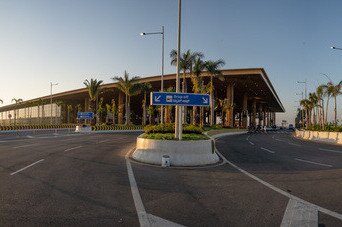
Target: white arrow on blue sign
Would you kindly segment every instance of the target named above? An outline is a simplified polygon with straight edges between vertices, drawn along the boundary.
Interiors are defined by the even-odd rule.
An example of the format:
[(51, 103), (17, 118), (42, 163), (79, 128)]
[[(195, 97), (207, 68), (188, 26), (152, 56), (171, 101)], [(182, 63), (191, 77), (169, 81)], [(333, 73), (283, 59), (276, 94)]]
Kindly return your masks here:
[(151, 104), (154, 105), (171, 105), (192, 106), (209, 106), (210, 104), (210, 95), (206, 94), (183, 93), (168, 92), (151, 92)]
[(78, 112), (77, 115), (77, 119), (93, 119), (94, 117), (94, 113), (92, 112)]

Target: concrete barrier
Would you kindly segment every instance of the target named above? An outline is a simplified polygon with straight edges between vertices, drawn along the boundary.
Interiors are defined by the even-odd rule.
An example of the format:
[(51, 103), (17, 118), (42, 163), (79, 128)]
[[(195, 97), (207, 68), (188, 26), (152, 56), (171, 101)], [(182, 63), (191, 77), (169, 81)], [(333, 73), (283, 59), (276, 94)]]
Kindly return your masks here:
[(342, 144), (342, 132), (335, 132), (317, 131), (300, 130), (296, 130), (295, 132), (295, 136), (299, 138), (307, 140), (320, 141), (325, 142), (338, 144)]
[(184, 141), (170, 140), (162, 140), (148, 139), (142, 138), (142, 135), (137, 138), (137, 142), (136, 149), (132, 154), (132, 158), (138, 161), (150, 164), (161, 165), (163, 155), (168, 155), (170, 158), (170, 162), (171, 166), (196, 166), (212, 164), (216, 163), (220, 160), (218, 156), (213, 150), (213, 141), (209, 139), (207, 140)]

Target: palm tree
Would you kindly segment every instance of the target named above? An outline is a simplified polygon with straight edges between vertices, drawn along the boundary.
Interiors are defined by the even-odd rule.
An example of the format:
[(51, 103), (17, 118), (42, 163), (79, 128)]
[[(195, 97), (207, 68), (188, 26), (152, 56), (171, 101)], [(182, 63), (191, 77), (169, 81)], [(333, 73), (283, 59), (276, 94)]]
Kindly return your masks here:
[[(95, 113), (97, 117), (97, 110), (98, 98), (101, 92), (101, 86), (103, 82), (102, 80), (92, 79), (89, 81), (87, 78), (83, 83), (86, 87), (88, 90), (90, 100), (91, 106), (90, 104), (90, 109), (95, 112)], [(94, 103), (95, 101), (95, 105), (94, 107)]]
[(334, 86), (332, 82), (329, 82), (325, 85), (323, 85), (324, 90), (324, 94), (327, 98), (326, 113), (326, 117), (325, 119), (327, 123), (328, 120), (328, 113), (329, 101), (334, 89)]
[(316, 92), (317, 97), (319, 102), (321, 103), (318, 104), (319, 110), (319, 115), (320, 115), (319, 119), (322, 129), (324, 129), (325, 120), (324, 111), (324, 98), (323, 100), (324, 92), (324, 87), (325, 86), (321, 85), (317, 87)]
[[(194, 62), (196, 58), (202, 58), (205, 56), (200, 52), (191, 52), (191, 50), (187, 50), (185, 53), (181, 54), (180, 59), (180, 65), (179, 63), (180, 68), (183, 72), (182, 87), (182, 92), (185, 93), (187, 89), (186, 79), (186, 75), (187, 71), (189, 71), (191, 75), (192, 71)], [(175, 50), (173, 49), (170, 53), (171, 61), (171, 65), (177, 66), (177, 50)], [(183, 118), (185, 123), (186, 121), (186, 119), (187, 117), (185, 113), (187, 112), (186, 109), (186, 107), (182, 107), (183, 111)]]
[[(201, 78), (201, 74), (205, 68), (206, 66), (205, 62), (200, 58), (202, 57), (197, 56), (194, 61), (193, 63), (193, 67), (192, 72), (191, 79), (193, 86), (192, 90), (193, 90), (194, 93), (202, 93), (203, 91), (203, 79)], [(196, 120), (198, 106), (193, 106), (193, 112), (192, 116), (193, 120), (193, 124), (196, 125), (197, 123), (197, 118)]]
[(141, 85), (137, 84), (137, 80), (140, 78), (136, 76), (135, 77), (129, 78), (129, 75), (125, 69), (123, 77), (117, 77), (111, 78), (114, 80), (118, 82), (118, 88), (124, 93), (126, 97), (125, 102), (125, 115), (126, 119), (125, 121), (125, 125), (130, 124), (130, 97), (136, 95), (140, 93), (140, 86)]
[(155, 109), (153, 105), (150, 105), (148, 108), (149, 120), (149, 124), (152, 125), (154, 124), (154, 117)]
[(310, 123), (310, 118), (309, 114), (310, 116), (309, 112), (310, 108), (311, 105), (309, 100), (307, 99), (302, 99), (301, 101), (300, 99), (300, 104), (303, 108), (305, 112), (305, 116), (306, 122), (305, 126), (307, 129)]
[(336, 128), (337, 125), (337, 96), (342, 94), (341, 89), (342, 83), (342, 79), (338, 84), (334, 85), (333, 84), (333, 88), (331, 94), (331, 95), (334, 99), (334, 122)]
[[(18, 99), (14, 98), (13, 97), (12, 102), (15, 102), (16, 105), (21, 104), (19, 103), (23, 102), (23, 99), (19, 98)], [(17, 113), (19, 113), (19, 110), (15, 109), (14, 112), (14, 124), (16, 124), (17, 117)]]
[(152, 85), (149, 83), (142, 83), (140, 89), (141, 87), (141, 90), (144, 94), (144, 98), (142, 104), (143, 112), (143, 116), (142, 125), (145, 125), (147, 120), (146, 117), (147, 119), (147, 93), (152, 89)]
[(214, 122), (214, 96), (213, 92), (214, 92), (213, 82), (213, 78), (216, 76), (221, 76), (222, 74), (219, 69), (221, 67), (226, 64), (225, 63), (224, 60), (220, 59), (221, 60), (214, 61), (208, 60), (210, 61), (206, 61), (206, 68), (210, 76), (210, 125), (213, 126)]
[(318, 98), (316, 94), (317, 93), (309, 93), (309, 99), (311, 106), (311, 110), (313, 113), (313, 124), (315, 125), (317, 122), (316, 116), (315, 107), (317, 107), (318, 103)]
[(113, 125), (115, 125), (115, 119), (117, 111), (117, 108), (116, 103), (114, 99), (113, 98), (111, 102), (112, 106), (111, 109), (113, 121)]

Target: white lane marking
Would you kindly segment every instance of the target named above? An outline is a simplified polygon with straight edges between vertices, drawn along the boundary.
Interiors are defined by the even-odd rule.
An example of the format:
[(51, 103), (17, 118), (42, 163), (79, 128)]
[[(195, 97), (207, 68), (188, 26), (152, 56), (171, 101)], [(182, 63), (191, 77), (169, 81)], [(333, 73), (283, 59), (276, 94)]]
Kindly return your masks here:
[(319, 211), (334, 217), (338, 219), (342, 220), (342, 214), (335, 212), (319, 206), (311, 203), (282, 190), (265, 181), (264, 181), (248, 172), (242, 169), (236, 165), (229, 161), (217, 150), (217, 151), (226, 163), (227, 163), (242, 173), (253, 179), (271, 189), (291, 199), (293, 199), (299, 202), (301, 202), (308, 205), (313, 207)]
[(298, 159), (300, 158), (295, 158), (295, 160), (308, 163), (313, 164), (314, 164), (327, 167), (334, 167), (332, 165), (320, 163), (314, 162), (308, 160)]
[(327, 151), (331, 152), (340, 153), (342, 154), (342, 151), (333, 150), (329, 149), (319, 148), (319, 150), (323, 151)]
[(275, 140), (283, 142), (287, 142), (286, 141), (279, 139), (276, 138)]
[(273, 154), (276, 153), (274, 151), (261, 147), (261, 149)]
[(99, 143), (104, 143), (110, 141), (109, 139), (107, 140), (99, 141)]
[(183, 227), (183, 225), (180, 225), (176, 223), (169, 221), (153, 215), (152, 214), (148, 214), (148, 217), (150, 222), (150, 226), (154, 226), (157, 227), (161, 226), (166, 227)]
[(133, 171), (129, 158), (130, 150), (125, 156), (128, 175), (129, 180), (133, 199), (138, 216), (140, 225), (142, 227), (159, 226), (182, 227), (182, 225), (169, 221), (153, 215), (151, 214), (146, 213), (139, 191), (134, 175)]
[(79, 146), (71, 148), (70, 148), (63, 151), (65, 152), (73, 150), (78, 149), (84, 146)]
[(40, 160), (35, 162), (27, 166), (12, 173), (9, 175), (13, 175), (22, 171), (30, 167), (31, 167), (36, 164), (45, 160), (43, 159)]
[(36, 145), (37, 144), (29, 144), (25, 145), (17, 146), (13, 147), (14, 149), (21, 148), (28, 147)]
[(295, 227), (300, 226), (318, 226), (318, 212), (316, 208), (314, 207), (302, 202), (297, 201), (293, 199), (289, 199), (289, 201), (283, 218), (282, 222), (280, 226), (283, 227), (287, 227), (291, 226)]
[(249, 140), (250, 136), (249, 135), (246, 139), (250, 144), (254, 146), (254, 143)]
[(126, 155), (125, 160), (126, 158), (126, 163), (129, 181), (130, 182), (131, 190), (135, 206), (138, 215), (140, 226), (150, 226), (150, 223), (140, 195), (136, 181), (134, 175), (132, 167), (128, 157), (129, 151)]
[(288, 142), (289, 145), (298, 146), (302, 146), (300, 144), (296, 144), (294, 143)]

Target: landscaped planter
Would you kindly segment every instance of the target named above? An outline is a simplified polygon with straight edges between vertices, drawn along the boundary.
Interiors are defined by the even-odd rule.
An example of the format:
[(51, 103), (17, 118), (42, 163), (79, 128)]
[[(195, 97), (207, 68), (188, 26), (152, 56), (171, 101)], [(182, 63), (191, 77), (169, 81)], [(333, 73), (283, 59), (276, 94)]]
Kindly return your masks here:
[(169, 140), (159, 140), (142, 138), (140, 135), (137, 139), (136, 149), (132, 155), (133, 159), (142, 162), (150, 164), (161, 165), (162, 161), (162, 156), (167, 154), (170, 158), (170, 162), (171, 166), (195, 166), (213, 164), (219, 162), (219, 158), (217, 154), (213, 151), (214, 147), (211, 139), (205, 140), (191, 140), (187, 141)]
[(296, 130), (295, 132), (295, 136), (306, 140), (313, 140), (327, 142), (331, 143), (342, 144), (342, 132), (336, 132), (318, 131), (299, 130)]

